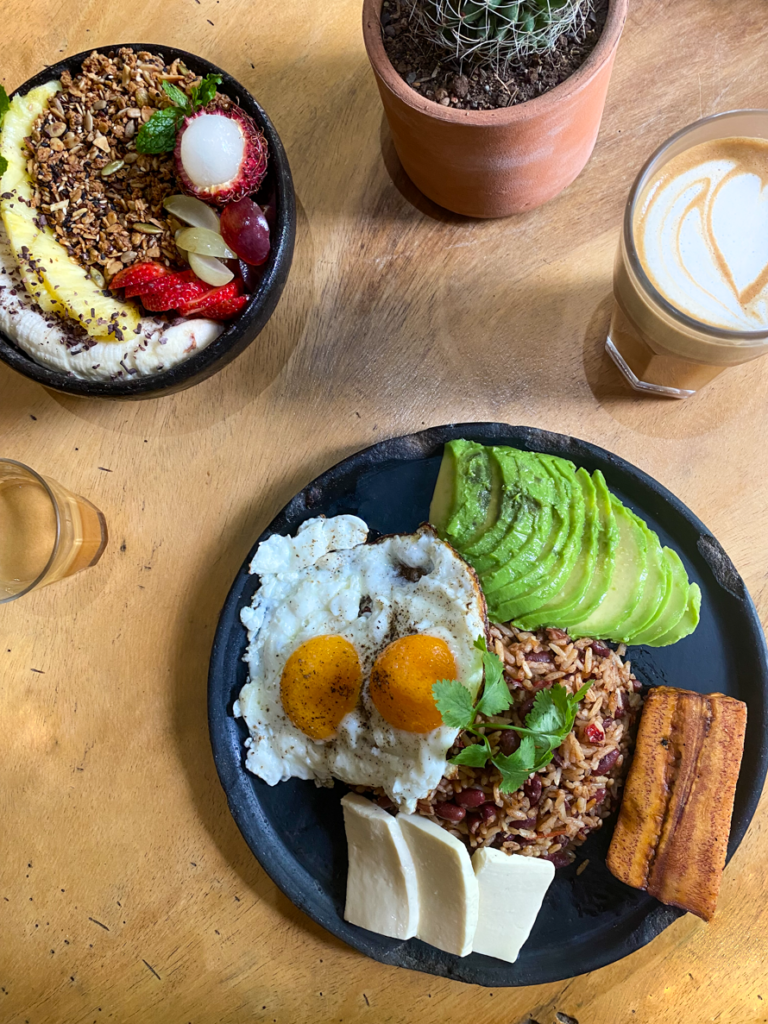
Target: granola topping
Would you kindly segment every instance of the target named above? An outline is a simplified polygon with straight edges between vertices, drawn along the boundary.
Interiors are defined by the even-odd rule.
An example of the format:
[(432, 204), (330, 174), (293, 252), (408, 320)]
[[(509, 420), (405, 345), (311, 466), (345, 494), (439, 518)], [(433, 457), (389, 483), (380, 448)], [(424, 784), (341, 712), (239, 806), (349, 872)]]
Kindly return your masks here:
[[(84, 61), (80, 73), (74, 77), (66, 70), (60, 78), (62, 88), (39, 119), (26, 143), (28, 154), (27, 169), (33, 183), (33, 206), (39, 210), (38, 224), (49, 224), (72, 259), (90, 271), (94, 281), (107, 283), (125, 266), (145, 260), (158, 260), (171, 267), (180, 265), (173, 233), (180, 225), (163, 210), (162, 201), (178, 189), (172, 154), (146, 155), (136, 152), (135, 139), (139, 128), (158, 110), (171, 105), (161, 83), (166, 80), (186, 92), (201, 80), (178, 60), (167, 66), (157, 54), (123, 48), (107, 55), (94, 52)], [(227, 97), (217, 95), (217, 103), (226, 108), (233, 104)]]

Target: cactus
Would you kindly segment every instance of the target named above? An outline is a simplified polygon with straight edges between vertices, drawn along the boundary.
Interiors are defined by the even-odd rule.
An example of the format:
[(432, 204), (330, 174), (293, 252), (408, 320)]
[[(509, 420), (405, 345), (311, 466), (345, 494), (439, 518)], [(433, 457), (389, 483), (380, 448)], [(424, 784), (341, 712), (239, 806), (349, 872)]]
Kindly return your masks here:
[(593, 5), (593, 0), (405, 0), (405, 4), (424, 32), (437, 46), (449, 52), (460, 62), (466, 61), (504, 66), (534, 53), (554, 49), (560, 34), (582, 27), (587, 14)]

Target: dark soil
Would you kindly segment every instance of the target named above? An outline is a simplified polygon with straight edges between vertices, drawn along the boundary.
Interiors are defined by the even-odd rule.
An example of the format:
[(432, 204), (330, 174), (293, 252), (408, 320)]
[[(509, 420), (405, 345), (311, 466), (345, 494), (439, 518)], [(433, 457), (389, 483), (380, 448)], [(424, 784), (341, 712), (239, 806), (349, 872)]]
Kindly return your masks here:
[(483, 66), (460, 65), (421, 33), (402, 0), (384, 0), (381, 18), (384, 45), (391, 63), (406, 83), (419, 94), (442, 105), (461, 109), (488, 110), (515, 105), (540, 95), (562, 83), (582, 65), (597, 44), (607, 17), (609, 0), (596, 0), (581, 33), (572, 32), (560, 36), (556, 48), (551, 52), (531, 55), (519, 64), (499, 68)]

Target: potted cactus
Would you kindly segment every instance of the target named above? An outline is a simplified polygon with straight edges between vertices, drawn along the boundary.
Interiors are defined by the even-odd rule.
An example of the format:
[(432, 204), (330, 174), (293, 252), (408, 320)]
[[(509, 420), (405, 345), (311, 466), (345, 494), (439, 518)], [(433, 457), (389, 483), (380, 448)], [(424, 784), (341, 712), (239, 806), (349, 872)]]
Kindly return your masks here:
[(628, 0), (364, 0), (363, 21), (364, 38), (398, 156), (411, 180), (433, 201), (455, 212), (474, 217), (498, 217), (527, 211), (554, 197), (576, 178), (590, 157), (597, 136), (614, 59), (627, 11)]

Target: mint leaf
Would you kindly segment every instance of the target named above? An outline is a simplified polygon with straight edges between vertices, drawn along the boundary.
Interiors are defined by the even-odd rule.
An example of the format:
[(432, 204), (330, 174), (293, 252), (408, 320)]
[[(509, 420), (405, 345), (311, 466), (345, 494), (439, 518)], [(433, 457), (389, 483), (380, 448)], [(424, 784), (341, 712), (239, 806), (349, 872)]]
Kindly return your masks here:
[(512, 793), (518, 790), (532, 773), (535, 755), (535, 747), (533, 739), (528, 736), (522, 736), (519, 749), (510, 755), (497, 755), (491, 760), (502, 776), (502, 782), (499, 789), (504, 793)]
[(490, 754), (490, 749), (487, 742), (472, 744), (466, 747), (450, 760), (450, 764), (465, 765), (473, 767), (484, 767)]
[(184, 112), (175, 107), (156, 111), (141, 128), (136, 138), (136, 148), (139, 153), (154, 155), (172, 151), (175, 146), (177, 130), (181, 120), (184, 116)]
[(175, 85), (167, 81), (162, 81), (161, 85), (166, 94), (171, 100), (176, 108), (180, 108), (186, 114), (191, 113), (192, 110), (189, 99), (183, 91)]
[(463, 729), (472, 724), (474, 717), (472, 696), (465, 686), (457, 680), (442, 680), (433, 684), (432, 691), (436, 706), (441, 715), (444, 724), (452, 728)]
[(503, 664), (497, 655), (486, 652), (482, 657), (485, 673), (483, 694), (477, 705), (476, 712), (488, 716), (496, 715), (508, 709), (512, 702), (511, 696), (503, 675)]
[(215, 98), (217, 85), (221, 83), (222, 79), (220, 75), (214, 74), (209, 74), (197, 85), (192, 87), (191, 92), (191, 98), (193, 110), (206, 106)]

